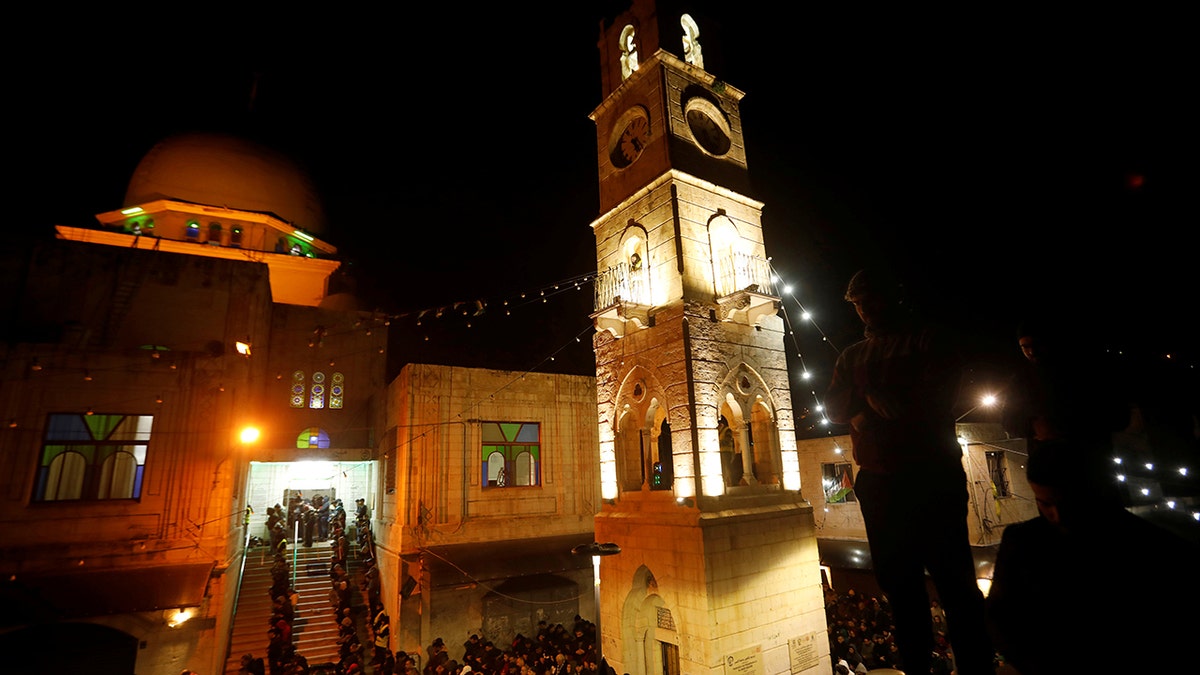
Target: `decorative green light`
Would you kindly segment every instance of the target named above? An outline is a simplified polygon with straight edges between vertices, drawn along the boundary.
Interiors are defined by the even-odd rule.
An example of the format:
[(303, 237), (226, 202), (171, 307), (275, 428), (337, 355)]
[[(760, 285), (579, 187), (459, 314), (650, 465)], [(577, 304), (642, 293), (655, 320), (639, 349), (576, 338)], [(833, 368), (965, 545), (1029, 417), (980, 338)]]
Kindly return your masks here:
[(292, 234), (297, 237), (307, 242), (311, 243), (315, 240), (313, 237), (305, 233), (298, 230), (294, 230)]

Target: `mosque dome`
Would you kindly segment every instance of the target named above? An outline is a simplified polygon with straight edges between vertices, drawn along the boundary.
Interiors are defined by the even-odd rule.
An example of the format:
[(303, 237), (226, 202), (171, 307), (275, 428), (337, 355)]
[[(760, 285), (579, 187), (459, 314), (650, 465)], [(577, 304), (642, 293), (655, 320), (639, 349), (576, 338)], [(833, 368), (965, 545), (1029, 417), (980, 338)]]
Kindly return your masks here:
[(132, 206), (159, 199), (165, 199), (247, 211), (268, 213), (320, 237), (324, 234), (326, 224), (324, 210), (312, 180), (294, 161), (281, 153), (249, 140), (228, 134), (208, 132), (189, 132), (169, 137), (156, 144), (140, 161), (128, 185), (123, 206)]

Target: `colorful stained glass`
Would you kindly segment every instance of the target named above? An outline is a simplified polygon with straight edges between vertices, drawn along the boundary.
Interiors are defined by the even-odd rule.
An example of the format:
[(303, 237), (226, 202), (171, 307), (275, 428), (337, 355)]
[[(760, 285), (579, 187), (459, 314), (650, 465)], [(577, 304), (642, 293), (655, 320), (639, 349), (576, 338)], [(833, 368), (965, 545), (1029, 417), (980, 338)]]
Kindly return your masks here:
[(521, 487), (540, 485), (540, 425), (536, 423), (518, 423), (484, 422), (481, 426), (481, 457), (482, 479), (484, 487)]
[(34, 501), (133, 499), (140, 498), (146, 456), (154, 419), (148, 415), (77, 414), (53, 414), (48, 417), (40, 464), (35, 483)]

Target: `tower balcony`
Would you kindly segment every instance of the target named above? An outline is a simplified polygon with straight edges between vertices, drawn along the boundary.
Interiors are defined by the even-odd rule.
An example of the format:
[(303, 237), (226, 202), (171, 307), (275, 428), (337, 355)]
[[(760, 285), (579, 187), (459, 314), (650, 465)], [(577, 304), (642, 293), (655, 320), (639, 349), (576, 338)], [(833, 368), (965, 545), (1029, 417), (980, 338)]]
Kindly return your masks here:
[(742, 322), (748, 325), (756, 325), (762, 317), (775, 314), (780, 306), (780, 298), (776, 293), (768, 259), (741, 253), (732, 253), (726, 257), (715, 260), (718, 315), (722, 320)]
[(626, 324), (632, 322), (637, 329), (649, 325), (649, 311), (651, 304), (648, 281), (644, 269), (631, 270), (628, 264), (621, 263), (597, 273), (595, 284), (595, 311), (592, 316), (598, 329), (607, 330), (617, 337), (622, 337), (626, 331)]

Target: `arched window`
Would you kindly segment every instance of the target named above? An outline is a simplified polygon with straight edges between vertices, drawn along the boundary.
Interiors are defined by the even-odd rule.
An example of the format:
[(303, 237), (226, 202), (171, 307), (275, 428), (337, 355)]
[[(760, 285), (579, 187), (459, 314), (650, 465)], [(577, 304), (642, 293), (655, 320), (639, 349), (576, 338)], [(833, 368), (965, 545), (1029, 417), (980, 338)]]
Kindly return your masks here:
[(296, 447), (301, 449), (312, 448), (320, 448), (324, 449), (330, 447), (330, 439), (328, 433), (323, 429), (316, 427), (311, 427), (302, 431), (298, 436), (296, 442)]
[(640, 419), (636, 412), (626, 411), (621, 417), (618, 424), (617, 443), (619, 450), (620, 489), (627, 491), (639, 491), (646, 480), (645, 453), (643, 446), (643, 431), (644, 421)]
[(718, 296), (725, 296), (745, 288), (754, 281), (749, 268), (748, 246), (742, 238), (733, 222), (726, 216), (721, 215), (713, 219), (709, 227), (709, 236), (714, 276), (715, 289)]
[(136, 457), (129, 452), (117, 451), (108, 456), (101, 465), (97, 498), (102, 499), (128, 498), (133, 495), (138, 466)]
[(673, 490), (673, 450), (670, 426), (664, 416), (661, 422), (657, 439), (657, 457), (652, 467), (651, 490)]
[(330, 378), (329, 397), (329, 409), (342, 409), (344, 401), (344, 377), (342, 373), (338, 372), (334, 372)]
[(208, 233), (207, 242), (214, 245), (220, 245), (222, 242), (222, 227), (220, 223), (213, 222), (208, 225)]
[(40, 498), (47, 501), (58, 500), (76, 500), (81, 498), (87, 464), (85, 457), (79, 453), (67, 451), (57, 455), (51, 460), (48, 470), (47, 480)]
[(301, 408), (305, 407), (306, 380), (305, 373), (299, 370), (293, 372), (290, 394), (290, 404), (292, 408)]
[[(645, 239), (637, 234), (627, 234), (625, 240), (622, 245), (625, 259), (628, 269), (628, 284), (627, 295), (623, 297), (633, 303), (644, 305), (653, 305), (649, 280), (646, 244)], [(641, 228), (631, 228), (631, 231), (642, 233)]]
[(312, 374), (312, 382), (309, 392), (309, 408), (314, 409), (321, 409), (325, 407), (326, 395), (325, 377), (324, 373), (318, 371)]
[(778, 432), (774, 416), (763, 400), (758, 400), (751, 409), (751, 422), (749, 430), (754, 475), (760, 484), (776, 484), (780, 483)]
[(724, 482), (727, 487), (740, 485), (744, 474), (744, 467), (742, 450), (736, 440), (734, 431), (725, 415), (722, 415), (718, 423), (718, 435)]

